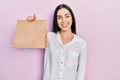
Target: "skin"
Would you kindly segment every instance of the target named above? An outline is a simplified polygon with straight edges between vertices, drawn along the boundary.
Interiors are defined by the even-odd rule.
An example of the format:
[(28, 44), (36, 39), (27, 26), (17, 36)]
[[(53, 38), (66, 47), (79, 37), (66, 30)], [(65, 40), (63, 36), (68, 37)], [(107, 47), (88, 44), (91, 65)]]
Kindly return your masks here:
[(35, 14), (33, 16), (29, 16), (25, 19), (30, 22), (31, 22), (35, 20), (37, 19), (35, 18), (37, 18)]
[(61, 30), (60, 29), (60, 33), (62, 40), (63, 44), (65, 44), (69, 42), (73, 39), (74, 35), (71, 30), (72, 21), (72, 17), (70, 12), (65, 8), (60, 8), (62, 9), (58, 10), (57, 17), (57, 23), (59, 27)]
[[(65, 8), (62, 8), (58, 10), (57, 15), (57, 23), (59, 27), (61, 30), (60, 29), (60, 34), (63, 44), (64, 45), (69, 42), (73, 39), (74, 35), (71, 30), (72, 21), (72, 17), (70, 12)], [(28, 16), (26, 20), (30, 22), (34, 21), (35, 19), (36, 21), (36, 17), (37, 18), (35, 14), (32, 16)]]

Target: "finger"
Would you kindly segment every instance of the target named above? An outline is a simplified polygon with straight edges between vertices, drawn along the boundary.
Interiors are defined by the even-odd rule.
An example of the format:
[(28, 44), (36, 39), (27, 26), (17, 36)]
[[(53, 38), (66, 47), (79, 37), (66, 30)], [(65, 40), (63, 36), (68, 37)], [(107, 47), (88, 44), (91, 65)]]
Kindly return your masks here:
[(33, 15), (34, 19), (35, 21), (37, 17), (36, 18), (36, 14)]
[(34, 17), (32, 16), (28, 16), (26, 20), (30, 22), (34, 20)]

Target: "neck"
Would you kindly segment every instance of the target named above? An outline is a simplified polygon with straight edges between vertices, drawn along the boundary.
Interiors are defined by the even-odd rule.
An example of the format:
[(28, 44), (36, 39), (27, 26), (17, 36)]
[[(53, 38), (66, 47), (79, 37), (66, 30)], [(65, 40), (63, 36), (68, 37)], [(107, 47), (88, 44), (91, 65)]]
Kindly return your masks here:
[(70, 31), (60, 31), (60, 34), (62, 38), (70, 38), (74, 36), (74, 34)]

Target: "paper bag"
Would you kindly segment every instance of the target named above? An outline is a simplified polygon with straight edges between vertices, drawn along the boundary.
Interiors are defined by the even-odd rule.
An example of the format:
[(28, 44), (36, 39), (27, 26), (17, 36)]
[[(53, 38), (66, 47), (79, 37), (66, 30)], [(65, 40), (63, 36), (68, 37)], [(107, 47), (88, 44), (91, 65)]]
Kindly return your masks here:
[(30, 22), (29, 22), (25, 20), (19, 20), (18, 19), (17, 24), (16, 32), (14, 40), (13, 47), (18, 48), (43, 48), (47, 47), (47, 33), (46, 26), (47, 28), (46, 21), (47, 20), (37, 20)]

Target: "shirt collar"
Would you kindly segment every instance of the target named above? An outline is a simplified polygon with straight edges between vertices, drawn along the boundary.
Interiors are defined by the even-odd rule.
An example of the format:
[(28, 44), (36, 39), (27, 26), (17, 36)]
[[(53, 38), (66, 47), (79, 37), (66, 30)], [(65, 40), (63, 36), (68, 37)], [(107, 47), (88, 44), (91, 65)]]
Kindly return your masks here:
[(77, 37), (75, 33), (74, 36), (72, 40), (64, 45), (63, 45), (62, 40), (60, 34), (60, 32), (57, 32), (57, 39), (59, 43), (63, 46), (68, 45), (72, 44), (76, 42), (76, 39)]

